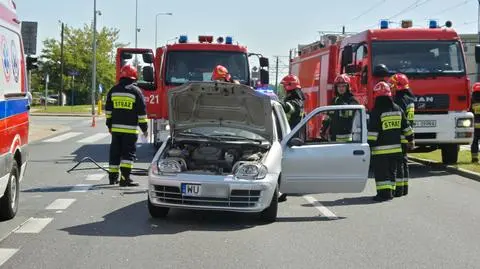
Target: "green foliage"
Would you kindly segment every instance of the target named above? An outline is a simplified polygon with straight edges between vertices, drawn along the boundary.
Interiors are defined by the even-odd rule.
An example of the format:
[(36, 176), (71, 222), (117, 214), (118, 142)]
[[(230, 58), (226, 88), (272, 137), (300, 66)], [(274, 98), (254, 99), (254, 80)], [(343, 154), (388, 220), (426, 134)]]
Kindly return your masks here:
[[(72, 90), (75, 94), (75, 104), (90, 103), (89, 97), (91, 88), (92, 66), (92, 52), (93, 30), (91, 25), (85, 24), (83, 28), (74, 28), (65, 26), (64, 31), (64, 91), (67, 95), (68, 103), (71, 103), (70, 99)], [(43, 41), (44, 47), (39, 58), (39, 69), (32, 71), (32, 88), (34, 92), (38, 92), (43, 95), (45, 91), (45, 75), (49, 73), (49, 85), (48, 83), (49, 94), (57, 94), (60, 89), (61, 53), (61, 41), (53, 38), (49, 38)], [(105, 27), (97, 31), (97, 51), (96, 55), (97, 63), (97, 85), (96, 89), (98, 93), (98, 84), (102, 84), (104, 92), (113, 86), (115, 82), (115, 56), (117, 47), (126, 47), (129, 44), (122, 44), (118, 42), (119, 34), (119, 29)], [(69, 73), (73, 71), (78, 72), (74, 79)]]

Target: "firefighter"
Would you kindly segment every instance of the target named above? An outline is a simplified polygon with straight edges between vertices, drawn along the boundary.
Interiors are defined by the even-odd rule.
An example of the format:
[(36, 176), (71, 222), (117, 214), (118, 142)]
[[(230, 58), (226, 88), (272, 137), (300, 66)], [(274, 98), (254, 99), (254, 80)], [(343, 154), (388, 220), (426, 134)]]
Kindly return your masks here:
[[(302, 92), (300, 82), (297, 76), (291, 74), (284, 77), (281, 82), (286, 92), (286, 96), (282, 103), (283, 108), (287, 116), (290, 127), (293, 130), (296, 125), (303, 119), (304, 115), (304, 106), (305, 96)], [(278, 200), (281, 202), (286, 201), (287, 194), (281, 194)], [(305, 129), (301, 129), (298, 133), (298, 137), (304, 138)]]
[[(409, 81), (407, 75), (400, 73), (398, 73), (389, 78), (389, 83), (394, 91), (394, 101), (404, 112), (409, 123), (413, 128), (414, 114), (415, 108), (414, 103), (415, 97), (409, 87)], [(407, 146), (408, 142), (403, 136), (401, 141), (402, 147), (403, 156), (397, 168), (397, 175), (396, 184), (395, 197), (399, 197), (408, 194), (409, 167), (408, 166), (408, 150)]]
[(124, 65), (121, 70), (119, 83), (113, 87), (108, 93), (105, 107), (106, 115), (106, 124), (112, 136), (110, 148), (109, 167), (109, 179), (111, 185), (117, 184), (120, 171), (120, 186), (138, 186), (139, 184), (131, 180), (130, 176), (134, 161), (136, 157), (136, 144), (138, 133), (137, 127), (139, 126), (144, 136), (147, 136), (147, 131), (148, 127), (147, 122), (146, 108), (143, 95), (141, 91), (135, 84), (137, 77), (137, 70), (130, 65)]
[(221, 65), (217, 65), (214, 69), (212, 73), (211, 80), (216, 81), (229, 82), (237, 84), (240, 84), (239, 81), (235, 80), (233, 80), (227, 68)]
[(371, 149), (373, 168), (375, 177), (377, 194), (374, 198), (375, 201), (384, 201), (392, 199), (394, 194), (396, 171), (398, 163), (402, 157), (401, 139), (403, 134), (408, 142), (410, 148), (414, 146), (413, 134), (413, 130), (401, 108), (393, 102), (390, 86), (386, 82), (380, 81), (374, 88), (374, 93), (375, 103), (370, 115), (368, 130), (368, 139)]
[(470, 111), (474, 114), (474, 137), (473, 141), (471, 145), (471, 151), (472, 163), (478, 163), (479, 160), (478, 155), (479, 149), (480, 127), (480, 83), (478, 82), (473, 85), (472, 90), (471, 107)]
[[(342, 111), (338, 113), (332, 111), (329, 118), (324, 121), (322, 125), (323, 133), (327, 133), (327, 129), (332, 141), (343, 142), (351, 142), (353, 137), (352, 136), (353, 111)], [(332, 105), (357, 105), (359, 104), (351, 92), (351, 88), (350, 79), (347, 74), (341, 74), (336, 77), (334, 81), (334, 93), (335, 95), (332, 101)]]

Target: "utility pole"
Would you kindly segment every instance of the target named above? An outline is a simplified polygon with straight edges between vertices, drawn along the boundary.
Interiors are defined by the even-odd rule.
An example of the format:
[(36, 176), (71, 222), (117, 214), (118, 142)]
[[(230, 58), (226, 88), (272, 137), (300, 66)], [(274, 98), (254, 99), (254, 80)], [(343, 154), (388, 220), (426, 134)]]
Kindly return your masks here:
[(279, 56), (276, 56), (276, 78), (275, 87), (277, 94), (278, 92), (278, 75), (279, 69), (278, 71), (279, 65)]
[(63, 76), (64, 72), (64, 24), (62, 21), (61, 28), (61, 63), (60, 82), (60, 89), (58, 97), (58, 103), (60, 106), (63, 105), (63, 100), (64, 82)]
[[(478, 39), (480, 44), (480, 0), (478, 0), (478, 5), (479, 3), (478, 10), (478, 18), (477, 16), (478, 24)], [(480, 63), (477, 63), (477, 82), (480, 82)]]
[(96, 0), (94, 0), (94, 8), (93, 29), (93, 45), (92, 43), (93, 51), (93, 55), (92, 72), (91, 99), (92, 117), (95, 117), (95, 100), (96, 80), (96, 18), (97, 14), (96, 5)]
[(138, 29), (139, 31), (138, 26), (138, 0), (134, 0), (136, 1), (135, 16), (135, 48), (139, 47), (138, 46)]

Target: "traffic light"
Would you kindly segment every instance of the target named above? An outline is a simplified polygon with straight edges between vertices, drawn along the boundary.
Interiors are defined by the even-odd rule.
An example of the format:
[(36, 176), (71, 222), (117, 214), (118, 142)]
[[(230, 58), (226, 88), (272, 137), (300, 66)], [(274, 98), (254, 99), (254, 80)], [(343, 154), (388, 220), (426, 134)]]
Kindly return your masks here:
[(27, 56), (26, 63), (27, 61), (27, 70), (37, 69), (38, 68), (37, 59), (38, 61), (37, 57)]

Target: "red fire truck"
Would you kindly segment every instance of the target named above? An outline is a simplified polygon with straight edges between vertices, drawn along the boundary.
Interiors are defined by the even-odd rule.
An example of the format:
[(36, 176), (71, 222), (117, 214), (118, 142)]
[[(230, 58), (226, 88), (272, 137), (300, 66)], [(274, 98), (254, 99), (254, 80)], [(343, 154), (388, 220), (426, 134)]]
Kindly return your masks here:
[[(226, 67), (234, 79), (245, 85), (255, 86), (256, 80), (251, 78), (257, 73), (261, 83), (269, 84), (268, 58), (263, 57), (259, 54), (248, 52), (246, 47), (238, 44), (234, 44), (232, 37), (218, 37), (215, 44), (213, 36), (198, 36), (198, 42), (190, 42), (187, 36), (181, 35), (176, 43), (157, 48), (154, 56), (153, 49), (118, 48), (116, 58), (117, 82), (121, 67), (126, 64), (130, 64), (136, 66), (139, 73), (139, 79), (138, 84), (144, 92), (148, 117), (151, 121), (153, 142), (157, 148), (164, 142), (169, 134), (167, 98), (167, 93), (169, 89), (191, 81), (211, 81), (211, 75), (215, 66), (220, 64)], [(250, 72), (249, 56), (258, 56), (260, 69), (256, 72)]]
[[(380, 29), (372, 29), (353, 34), (326, 34), (321, 41), (298, 48), (298, 55), (290, 60), (290, 71), (298, 76), (308, 98), (306, 108), (308, 112), (316, 107), (329, 104), (332, 98), (332, 83), (337, 74), (346, 73), (351, 77), (353, 93), (359, 102), (371, 110), (373, 105), (372, 89), (377, 82), (397, 72), (405, 73), (410, 78), (410, 86), (416, 97), (414, 127), (417, 148), (414, 152), (425, 152), (441, 149), (443, 162), (447, 164), (456, 163), (460, 145), (469, 145), (473, 138), (473, 114), (468, 112), (470, 103), (470, 81), (466, 73), (465, 58), (462, 43), (459, 36), (451, 27), (451, 22), (447, 22), (445, 27), (440, 27), (434, 19), (424, 28), (412, 28), (412, 21), (402, 21), (400, 28), (389, 28), (389, 22), (381, 20)], [(319, 126), (310, 126), (309, 135), (318, 135)], [(382, 65), (388, 67), (382, 69)]]

